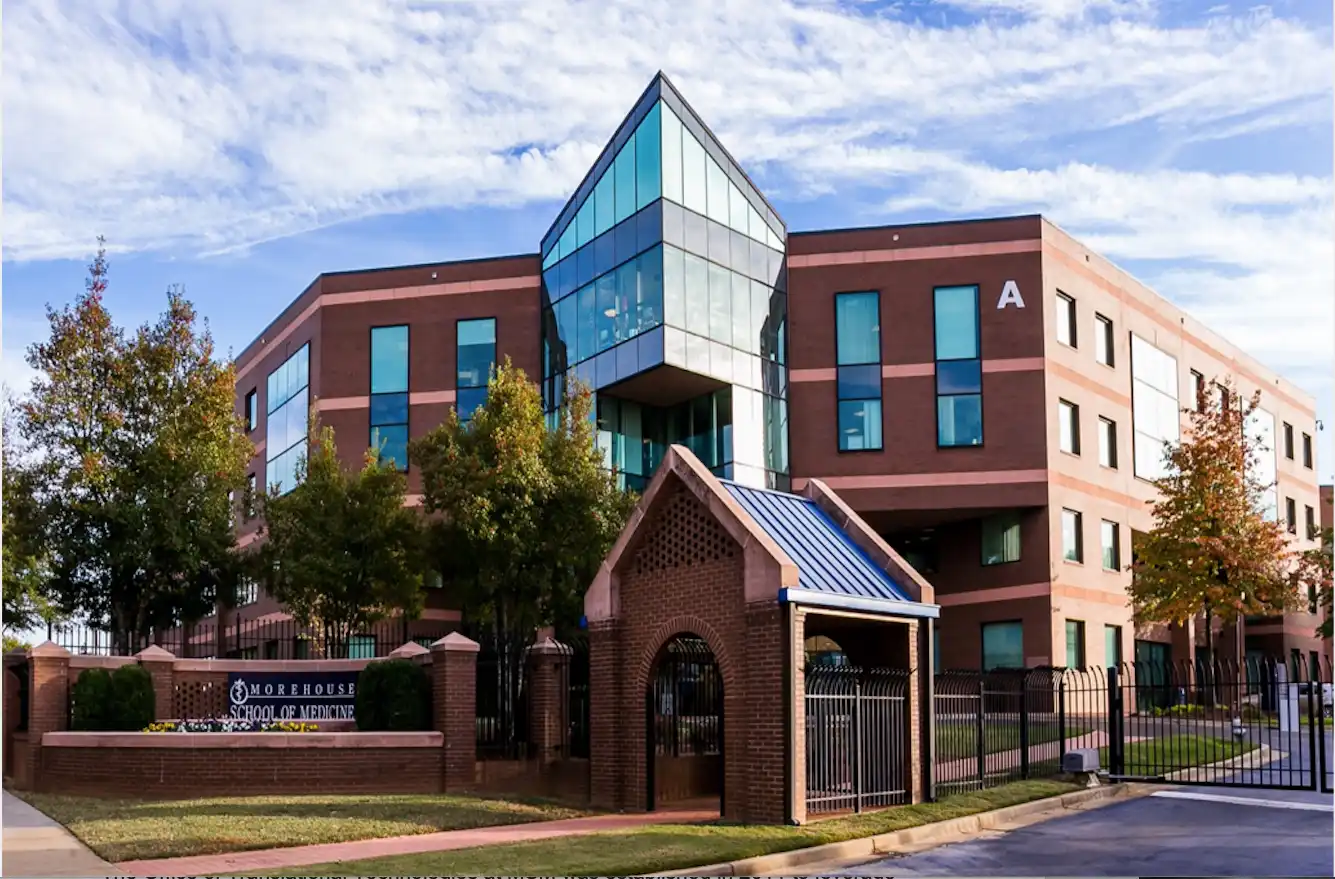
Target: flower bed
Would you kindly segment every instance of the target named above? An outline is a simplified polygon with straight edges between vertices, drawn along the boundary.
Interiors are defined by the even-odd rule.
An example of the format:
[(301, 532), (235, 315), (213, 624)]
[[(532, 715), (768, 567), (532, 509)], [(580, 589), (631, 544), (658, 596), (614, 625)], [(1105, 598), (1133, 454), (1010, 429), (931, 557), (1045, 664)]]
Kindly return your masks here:
[(293, 721), (263, 721), (227, 718), (178, 721), (161, 721), (150, 724), (143, 732), (155, 733), (166, 732), (195, 733), (229, 733), (252, 732), (305, 733), (320, 731), (318, 724)]

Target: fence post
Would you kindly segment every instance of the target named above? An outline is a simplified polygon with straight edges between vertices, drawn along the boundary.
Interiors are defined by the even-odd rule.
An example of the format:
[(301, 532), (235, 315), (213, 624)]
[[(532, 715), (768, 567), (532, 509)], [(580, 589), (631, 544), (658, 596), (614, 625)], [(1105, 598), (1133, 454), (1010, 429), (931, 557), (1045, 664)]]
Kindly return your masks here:
[(168, 651), (159, 646), (153, 645), (139, 652), (136, 656), (140, 664), (150, 675), (155, 701), (154, 720), (188, 719), (175, 717), (174, 706), (174, 667), (175, 657)]
[(1321, 703), (1321, 685), (1319, 675), (1309, 674), (1308, 697), (1308, 722), (1309, 754), (1308, 765), (1311, 771), (1311, 789), (1319, 792), (1321, 780), (1318, 776), (1318, 750), (1317, 739), (1321, 737), (1324, 745), (1325, 731), (1323, 709)]
[(562, 674), (562, 667), (568, 668), (572, 650), (549, 635), (530, 647), (528, 655), (530, 664), (529, 719), (529, 739), (541, 765), (553, 763), (568, 755), (568, 741), (569, 725), (567, 721), (568, 693), (568, 674)]
[(1065, 765), (1064, 759), (1067, 751), (1066, 694), (1065, 672), (1059, 672), (1058, 691), (1058, 722), (1059, 744), (1059, 768)]
[(863, 793), (864, 788), (863, 779), (862, 729), (861, 714), (861, 703), (862, 699), (861, 682), (860, 678), (854, 681), (854, 696), (852, 720), (853, 724), (854, 774), (853, 780), (855, 799), (855, 812), (860, 813), (862, 809)]
[(1107, 717), (1108, 735), (1108, 749), (1111, 775), (1116, 776), (1123, 775), (1125, 771), (1123, 746), (1124, 748), (1122, 721), (1122, 697), (1118, 670), (1115, 665), (1108, 669)]
[(447, 792), (468, 788), (474, 784), (476, 773), (477, 714), (476, 709), (476, 662), (480, 647), (478, 643), (455, 631), (432, 644), (433, 728), (443, 734), (443, 758), (442, 789)]
[(979, 694), (976, 718), (976, 751), (980, 789), (985, 788), (986, 770), (985, 723), (984, 717), (985, 713), (985, 680), (979, 679)]
[(1021, 779), (1028, 779), (1030, 774), (1029, 737), (1029, 722), (1028, 699), (1030, 677), (1031, 673), (1027, 671), (1021, 679), (1020, 698), (1020, 718), (1019, 741), (1021, 753)]
[(70, 684), (70, 652), (48, 640), (28, 652), (29, 700), (26, 746), (16, 761), (15, 786), (21, 789), (40, 790), (40, 773), (42, 740), (44, 733), (64, 731), (69, 728), (70, 710), (69, 696)]

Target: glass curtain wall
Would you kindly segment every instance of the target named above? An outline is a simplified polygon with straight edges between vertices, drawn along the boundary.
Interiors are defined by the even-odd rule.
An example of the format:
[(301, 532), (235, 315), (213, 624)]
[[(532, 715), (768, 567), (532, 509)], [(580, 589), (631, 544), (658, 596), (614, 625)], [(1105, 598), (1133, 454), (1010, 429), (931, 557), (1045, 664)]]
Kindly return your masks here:
[(266, 488), (284, 494), (296, 486), (299, 462), (305, 457), (308, 434), (309, 398), (309, 344), (304, 345), (268, 376), (266, 402)]
[[(716, 432), (725, 451), (700, 457), (722, 474), (759, 485), (785, 485), (787, 467), (786, 289), (783, 232), (772, 228), (721, 164), (667, 103), (657, 99), (642, 115), (594, 184), (580, 188), (587, 193), (562, 230), (553, 229), (544, 258), (543, 395), (547, 412), (556, 410), (571, 376), (598, 390), (664, 364), (714, 378), (728, 387), (680, 405), (662, 408), (598, 398), (599, 437), (610, 464), (633, 476), (650, 476), (661, 455), (655, 452), (627, 453), (625, 449), (659, 435), (664, 443), (706, 444), (695, 431), (703, 416), (682, 420), (675, 411), (711, 412), (711, 422), (731, 426)], [(731, 407), (720, 423), (718, 407)]]

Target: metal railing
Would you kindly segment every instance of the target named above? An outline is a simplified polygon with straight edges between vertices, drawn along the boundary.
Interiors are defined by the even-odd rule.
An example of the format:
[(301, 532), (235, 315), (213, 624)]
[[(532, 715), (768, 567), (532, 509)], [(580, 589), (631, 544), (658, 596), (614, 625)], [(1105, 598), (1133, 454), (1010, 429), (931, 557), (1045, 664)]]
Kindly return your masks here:
[(846, 666), (808, 665), (805, 678), (806, 752), (806, 809), (809, 814), (878, 808), (905, 803), (909, 796), (910, 767), (908, 693), (912, 672), (905, 669), (863, 669)]

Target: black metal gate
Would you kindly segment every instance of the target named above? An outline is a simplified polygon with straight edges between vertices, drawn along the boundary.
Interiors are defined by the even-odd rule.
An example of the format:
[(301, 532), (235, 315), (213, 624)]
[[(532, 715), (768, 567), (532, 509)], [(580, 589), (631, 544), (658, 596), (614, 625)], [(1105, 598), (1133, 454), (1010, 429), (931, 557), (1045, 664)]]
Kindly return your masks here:
[(805, 679), (806, 755), (806, 808), (808, 814), (863, 810), (907, 803), (909, 798), (909, 723), (907, 699), (911, 671), (902, 669), (862, 669), (844, 666), (807, 665)]
[[(1191, 785), (1332, 791), (1331, 737), (1333, 704), (1330, 665), (1320, 662), (1274, 660), (1251, 656), (1241, 664), (1224, 660), (1180, 664), (1132, 663), (1107, 670), (1104, 724), (1107, 743), (1100, 756), (1111, 779)], [(1069, 676), (1066, 688), (1068, 695), (1079, 688)]]
[(723, 797), (723, 689), (721, 675), (711, 650), (701, 638), (680, 634), (666, 645), (653, 672), (646, 692), (647, 750), (646, 798), (649, 811), (665, 802), (709, 796)]

